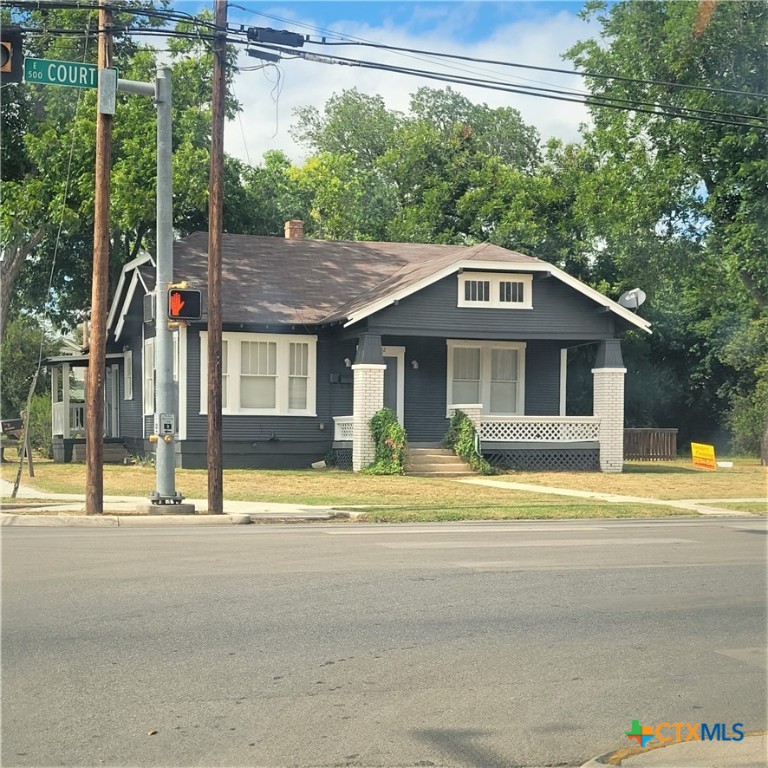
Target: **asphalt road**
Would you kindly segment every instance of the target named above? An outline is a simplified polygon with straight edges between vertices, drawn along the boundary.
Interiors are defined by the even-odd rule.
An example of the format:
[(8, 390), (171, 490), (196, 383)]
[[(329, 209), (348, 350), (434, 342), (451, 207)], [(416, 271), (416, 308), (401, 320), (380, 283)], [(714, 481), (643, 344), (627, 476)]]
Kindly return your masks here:
[(767, 728), (766, 519), (731, 519), (453, 524), (407, 526), (346, 524), (201, 528), (3, 528), (2, 535), (2, 766), (573, 766), (626, 743), (631, 722), (743, 722), (745, 731)]

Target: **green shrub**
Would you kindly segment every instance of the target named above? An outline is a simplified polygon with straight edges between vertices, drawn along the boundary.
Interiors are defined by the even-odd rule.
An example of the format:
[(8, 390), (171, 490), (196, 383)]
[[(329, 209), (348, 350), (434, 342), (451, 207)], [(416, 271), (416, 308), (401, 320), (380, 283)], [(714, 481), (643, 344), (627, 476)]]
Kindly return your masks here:
[(480, 455), (476, 448), (476, 430), (472, 421), (463, 411), (457, 410), (452, 417), (446, 434), (443, 440), (443, 445), (451, 450), (466, 462), (472, 469), (485, 475), (492, 475), (498, 472)]
[(40, 394), (32, 396), (28, 422), (30, 433), (30, 444), (32, 448), (45, 458), (52, 458), (52, 407), (50, 394)]
[(385, 475), (404, 474), (406, 461), (407, 447), (407, 437), (404, 428), (398, 423), (396, 415), (391, 409), (383, 408), (375, 413), (368, 424), (374, 441), (375, 451), (375, 459), (370, 465), (361, 471), (366, 474)]

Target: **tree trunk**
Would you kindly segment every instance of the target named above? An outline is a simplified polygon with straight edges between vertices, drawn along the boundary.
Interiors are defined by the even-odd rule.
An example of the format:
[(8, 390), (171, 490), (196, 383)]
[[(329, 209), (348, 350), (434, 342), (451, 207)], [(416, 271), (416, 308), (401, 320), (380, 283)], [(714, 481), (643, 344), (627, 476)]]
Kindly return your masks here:
[(2, 343), (5, 333), (11, 301), (14, 291), (16, 279), (25, 261), (44, 238), (45, 230), (39, 228), (28, 241), (22, 244), (4, 249), (3, 258), (0, 262), (0, 343)]

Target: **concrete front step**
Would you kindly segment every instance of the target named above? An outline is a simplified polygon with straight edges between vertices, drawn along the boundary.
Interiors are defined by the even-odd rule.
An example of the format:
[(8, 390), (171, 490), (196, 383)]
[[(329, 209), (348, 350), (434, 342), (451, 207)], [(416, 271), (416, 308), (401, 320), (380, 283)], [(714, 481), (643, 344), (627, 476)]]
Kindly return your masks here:
[[(102, 463), (122, 463), (124, 459), (129, 456), (128, 452), (124, 445), (112, 443), (106, 443), (103, 447)], [(84, 463), (86, 460), (86, 446), (83, 444), (76, 444), (72, 446), (72, 463)]]
[(450, 449), (440, 448), (409, 448), (409, 457), (408, 474), (420, 476), (469, 474), (473, 472), (465, 462), (458, 457)]

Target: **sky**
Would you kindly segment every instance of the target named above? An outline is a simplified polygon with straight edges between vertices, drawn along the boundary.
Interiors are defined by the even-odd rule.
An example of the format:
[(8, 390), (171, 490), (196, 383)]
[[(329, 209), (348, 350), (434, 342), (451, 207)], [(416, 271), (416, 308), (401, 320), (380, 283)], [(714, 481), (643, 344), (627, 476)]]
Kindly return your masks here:
[[(596, 35), (596, 28), (578, 17), (583, 2), (475, 1), (416, 0), (412, 2), (331, 2), (230, 0), (228, 19), (230, 24), (286, 30), (311, 35), (313, 40), (328, 39), (362, 40), (415, 49), (539, 66), (570, 69), (572, 65), (561, 56), (575, 41)], [(235, 80), (234, 92), (244, 111), (225, 127), (225, 151), (251, 164), (259, 165), (266, 150), (282, 150), (296, 163), (301, 163), (311, 152), (294, 141), (289, 132), (296, 108), (312, 105), (321, 110), (332, 94), (355, 87), (366, 93), (381, 95), (388, 108), (407, 113), (410, 95), (422, 86), (445, 87), (444, 83), (405, 75), (289, 58), (268, 66), (242, 52), (238, 64), (241, 69)], [(306, 51), (477, 77), (500, 79), (512, 83), (584, 90), (581, 77), (464, 62), (449, 63), (430, 57), (380, 51), (369, 47), (304, 45)], [(473, 101), (495, 107), (512, 107), (519, 110), (524, 120), (537, 128), (543, 140), (554, 137), (568, 141), (577, 140), (579, 125), (589, 120), (587, 110), (579, 104), (464, 86), (451, 86)], [(194, 3), (210, 9), (213, 3)]]

